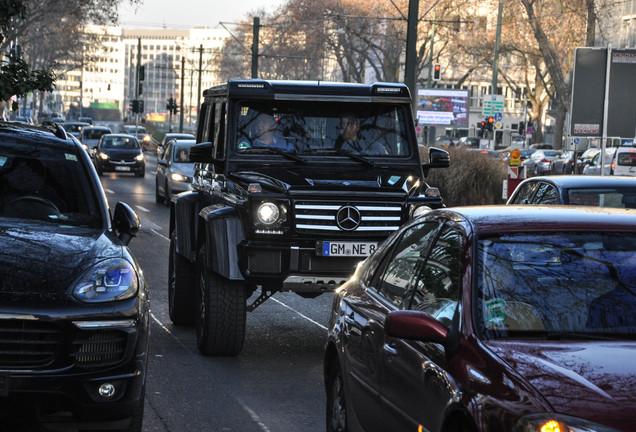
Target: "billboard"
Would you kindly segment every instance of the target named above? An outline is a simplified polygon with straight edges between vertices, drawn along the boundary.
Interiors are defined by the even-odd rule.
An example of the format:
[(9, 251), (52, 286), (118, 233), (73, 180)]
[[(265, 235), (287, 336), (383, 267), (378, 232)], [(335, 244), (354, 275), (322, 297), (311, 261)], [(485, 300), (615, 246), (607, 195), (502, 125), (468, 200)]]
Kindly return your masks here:
[[(571, 107), (571, 136), (602, 136), (604, 119), (607, 118), (607, 136), (629, 138), (634, 137), (636, 133), (636, 87), (633, 80), (636, 75), (636, 50), (599, 48), (586, 48), (576, 48)], [(607, 113), (604, 112), (607, 83)], [(608, 54), (611, 54), (610, 61), (608, 65)], [(606, 75), (609, 68), (609, 77)]]
[(436, 89), (419, 89), (416, 110), (418, 125), (445, 126), (460, 128), (468, 127), (468, 112), (469, 94), (468, 90)]

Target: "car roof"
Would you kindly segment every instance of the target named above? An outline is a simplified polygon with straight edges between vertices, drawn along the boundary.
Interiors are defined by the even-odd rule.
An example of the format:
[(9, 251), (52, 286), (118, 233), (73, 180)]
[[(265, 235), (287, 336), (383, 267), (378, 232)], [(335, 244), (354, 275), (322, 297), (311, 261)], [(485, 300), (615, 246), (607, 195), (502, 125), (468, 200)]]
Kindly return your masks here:
[(523, 181), (525, 183), (532, 181), (542, 181), (551, 183), (560, 188), (570, 189), (571, 188), (592, 188), (615, 187), (623, 187), (627, 186), (636, 187), (636, 177), (620, 176), (613, 176), (571, 175), (557, 175), (553, 176), (539, 176), (530, 178)]
[(111, 128), (106, 126), (100, 126), (90, 125), (83, 129), (85, 130), (111, 130)]
[(68, 149), (77, 147), (76, 141), (70, 138), (61, 125), (50, 122), (44, 122), (38, 125), (30, 125), (22, 123), (8, 122), (0, 122), (0, 136), (7, 136), (7, 142), (14, 142), (22, 144), (27, 144), (31, 143), (39, 145), (45, 145), (51, 147), (59, 147), (62, 149)]
[(498, 205), (490, 206), (459, 207), (438, 209), (425, 214), (425, 216), (436, 216), (456, 221), (463, 220), (475, 234), (514, 232), (541, 231), (545, 232), (556, 231), (627, 231), (636, 232), (636, 211), (623, 209), (577, 206), (559, 206)]

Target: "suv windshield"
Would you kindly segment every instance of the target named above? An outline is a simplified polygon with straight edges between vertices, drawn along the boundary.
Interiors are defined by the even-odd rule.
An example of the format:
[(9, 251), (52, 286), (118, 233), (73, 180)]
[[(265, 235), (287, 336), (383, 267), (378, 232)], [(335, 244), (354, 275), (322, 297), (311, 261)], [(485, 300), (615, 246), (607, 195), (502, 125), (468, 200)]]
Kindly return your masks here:
[(588, 337), (620, 337), (635, 338), (636, 331), (636, 234), (622, 233), (517, 233), (485, 238), (479, 241), (477, 297), (475, 314), (479, 326), (486, 337), (528, 336), (563, 337), (584, 335)]
[(364, 106), (341, 103), (286, 101), (269, 102), (249, 101), (241, 104), (237, 127), (235, 151), (245, 153), (252, 148), (275, 148), (283, 151), (300, 155), (350, 154), (362, 156), (395, 157), (404, 157), (412, 155), (408, 140), (404, 107), (387, 104), (370, 104)]
[(0, 217), (10, 217), (42, 220), (62, 225), (101, 227), (102, 223), (96, 197), (90, 183), (87, 179), (89, 175), (80, 156), (73, 150), (57, 151), (47, 150), (44, 146), (37, 150), (29, 149), (28, 153), (19, 148), (0, 146)]

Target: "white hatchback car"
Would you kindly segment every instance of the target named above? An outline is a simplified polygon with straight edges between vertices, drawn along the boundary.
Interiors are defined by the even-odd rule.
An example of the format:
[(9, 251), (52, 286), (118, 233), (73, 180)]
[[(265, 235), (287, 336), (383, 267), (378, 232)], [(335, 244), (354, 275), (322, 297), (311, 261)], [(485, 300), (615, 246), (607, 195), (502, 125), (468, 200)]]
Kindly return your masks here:
[(611, 163), (611, 174), (619, 176), (636, 176), (636, 147), (620, 147), (617, 148)]

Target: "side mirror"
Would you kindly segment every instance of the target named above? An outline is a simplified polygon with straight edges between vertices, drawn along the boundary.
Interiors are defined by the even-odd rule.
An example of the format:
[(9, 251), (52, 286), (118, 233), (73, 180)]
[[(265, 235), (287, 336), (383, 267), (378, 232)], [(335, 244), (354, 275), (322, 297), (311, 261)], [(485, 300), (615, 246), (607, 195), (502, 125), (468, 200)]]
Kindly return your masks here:
[(450, 330), (440, 322), (425, 312), (407, 310), (390, 311), (386, 318), (385, 326), (385, 330), (388, 335), (393, 337), (428, 342), (443, 343)]
[(214, 147), (211, 142), (206, 142), (197, 144), (191, 147), (189, 155), (191, 162), (206, 163), (213, 163), (218, 162), (214, 157), (213, 153)]
[(434, 147), (430, 147), (428, 151), (429, 163), (422, 164), (424, 175), (427, 176), (428, 172), (431, 168), (448, 168), (450, 165), (450, 158), (449, 153), (445, 150)]
[(117, 202), (114, 213), (113, 220), (113, 225), (118, 237), (124, 244), (128, 245), (132, 239), (132, 238), (136, 236), (140, 227), (140, 222), (138, 217), (129, 205), (122, 202)]
[(157, 162), (158, 164), (159, 165), (164, 166), (168, 166), (168, 163), (166, 159), (161, 159)]

